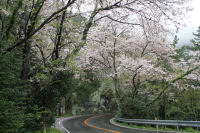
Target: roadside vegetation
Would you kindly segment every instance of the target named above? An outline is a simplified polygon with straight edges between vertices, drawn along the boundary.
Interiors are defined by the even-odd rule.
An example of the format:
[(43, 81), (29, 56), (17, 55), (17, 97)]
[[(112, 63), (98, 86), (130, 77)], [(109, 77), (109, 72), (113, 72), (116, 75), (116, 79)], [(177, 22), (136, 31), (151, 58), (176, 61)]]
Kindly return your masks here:
[[(174, 36), (179, 28), (187, 10), (185, 6), (190, 0), (110, 0), (0, 0), (0, 133), (14, 133), (57, 132), (50, 128), (58, 117), (68, 115), (111, 112), (117, 114), (117, 116), (126, 118), (165, 119), (192, 120), (200, 120), (200, 31), (200, 27), (194, 34), (194, 38), (191, 45), (181, 47), (177, 46), (178, 42), (178, 37)], [(175, 37), (173, 42), (168, 41), (170, 36)]]
[[(59, 129), (52, 128), (48, 128), (46, 132), (47, 133), (62, 133), (62, 131), (57, 130)], [(39, 133), (43, 133), (41, 132), (36, 132)]]

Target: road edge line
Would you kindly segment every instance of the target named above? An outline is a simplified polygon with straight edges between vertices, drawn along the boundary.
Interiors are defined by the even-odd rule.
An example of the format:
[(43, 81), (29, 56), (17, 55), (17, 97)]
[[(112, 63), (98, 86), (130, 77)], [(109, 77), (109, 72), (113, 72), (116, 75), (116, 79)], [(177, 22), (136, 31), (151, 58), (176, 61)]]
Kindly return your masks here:
[(63, 129), (68, 133), (70, 133), (70, 131), (65, 128), (62, 123), (65, 119), (64, 119), (60, 121), (59, 122), (59, 126)]
[[(60, 118), (58, 118), (55, 123), (55, 127), (60, 130), (62, 131), (64, 130), (64, 131), (68, 133), (70, 133), (70, 131), (63, 126), (63, 121), (72, 119), (83, 116), (84, 115), (78, 115), (80, 116), (75, 116)], [(63, 129), (63, 130), (62, 130), (62, 129)]]
[[(115, 122), (114, 121), (115, 118), (114, 117), (110, 119), (110, 122), (111, 124), (116, 126), (125, 128), (130, 129), (138, 130), (147, 131), (157, 131), (155, 130), (148, 129), (150, 130), (146, 129), (144, 129), (129, 127), (118, 124)], [(159, 130), (159, 132), (166, 133), (187, 133), (189, 132), (185, 132), (171, 131), (163, 131)]]

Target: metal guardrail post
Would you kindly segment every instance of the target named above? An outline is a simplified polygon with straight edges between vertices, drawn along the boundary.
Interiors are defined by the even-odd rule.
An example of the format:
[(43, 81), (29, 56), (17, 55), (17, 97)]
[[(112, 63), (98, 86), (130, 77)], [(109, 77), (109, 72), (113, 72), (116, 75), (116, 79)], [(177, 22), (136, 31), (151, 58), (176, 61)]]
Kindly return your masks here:
[(179, 121), (177, 119), (177, 131), (179, 131)]
[(179, 131), (179, 125), (177, 125), (177, 131)]
[(156, 126), (157, 132), (158, 133), (159, 133), (158, 127), (158, 123)]

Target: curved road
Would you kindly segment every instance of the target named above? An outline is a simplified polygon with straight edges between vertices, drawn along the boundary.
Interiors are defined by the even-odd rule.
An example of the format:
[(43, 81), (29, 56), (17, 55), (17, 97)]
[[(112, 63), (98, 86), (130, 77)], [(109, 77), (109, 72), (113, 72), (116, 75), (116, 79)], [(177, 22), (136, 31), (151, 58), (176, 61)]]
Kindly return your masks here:
[(129, 129), (116, 126), (111, 124), (110, 121), (110, 119), (114, 116), (112, 115), (91, 115), (87, 116), (82, 116), (63, 121), (62, 123), (63, 127), (69, 131), (64, 133), (156, 133), (156, 131), (149, 131), (143, 130)]

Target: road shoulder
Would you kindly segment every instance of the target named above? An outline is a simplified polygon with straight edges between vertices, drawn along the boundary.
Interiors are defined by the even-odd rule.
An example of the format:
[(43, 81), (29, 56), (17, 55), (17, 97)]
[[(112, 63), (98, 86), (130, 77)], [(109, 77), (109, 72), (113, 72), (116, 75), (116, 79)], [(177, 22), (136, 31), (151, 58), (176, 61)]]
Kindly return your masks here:
[(81, 115), (77, 115), (79, 116), (74, 116), (59, 118), (57, 118), (55, 122), (54, 127), (59, 130), (60, 130), (65, 133), (68, 132), (66, 133), (70, 133), (70, 131), (63, 126), (63, 121), (64, 121), (76, 118), (83, 116)]

